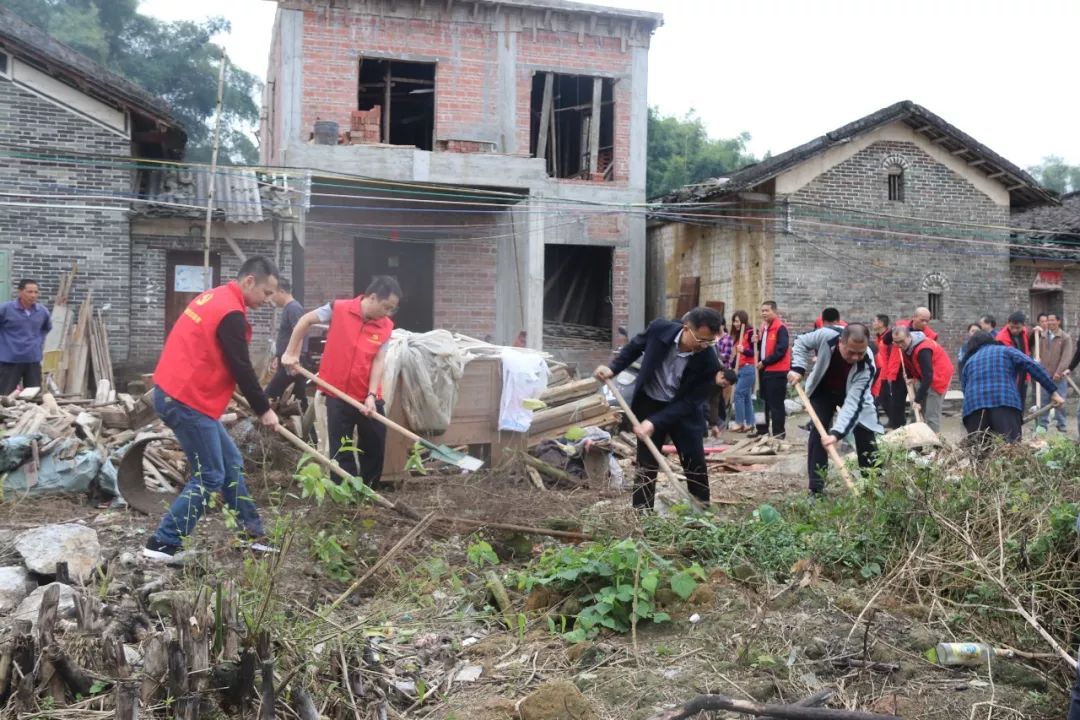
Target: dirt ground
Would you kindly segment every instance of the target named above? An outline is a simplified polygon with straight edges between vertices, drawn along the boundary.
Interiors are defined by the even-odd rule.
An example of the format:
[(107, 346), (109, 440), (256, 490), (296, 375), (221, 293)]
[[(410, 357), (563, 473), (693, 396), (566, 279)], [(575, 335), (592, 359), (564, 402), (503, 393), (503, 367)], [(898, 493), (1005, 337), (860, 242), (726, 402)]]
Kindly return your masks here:
[[(590, 709), (583, 717), (643, 720), (705, 692), (764, 702), (791, 702), (826, 687), (836, 688), (830, 707), (868, 710), (910, 718), (1062, 718), (1066, 699), (1059, 681), (1043, 667), (1005, 660), (983, 668), (953, 670), (929, 663), (923, 652), (947, 637), (943, 628), (925, 625), (926, 610), (876, 595), (876, 584), (835, 583), (816, 575), (783, 583), (752, 574), (735, 578), (717, 570), (684, 602), (672, 595), (665, 606), (673, 622), (638, 626), (633, 636), (610, 633), (574, 646), (549, 632), (547, 606), (506, 583), (515, 604), (524, 611), (524, 623), (508, 631), (491, 608), (482, 573), (466, 561), (468, 547), (480, 537), (489, 541), (500, 559), (499, 572), (518, 570), (557, 540), (437, 523), (360, 588), (321, 626), (330, 637), (359, 633), (382, 638), (388, 653), (419, 653), (425, 660), (410, 672), (438, 692), (393, 705), (389, 716), (446, 720), (506, 720), (521, 717), (518, 703), (546, 681), (568, 680), (582, 691)], [(249, 485), (265, 515), (296, 529), (276, 590), (287, 618), (311, 618), (397, 543), (414, 525), (382, 509), (315, 504), (301, 499), (287, 469), (254, 469)], [(532, 526), (605, 532), (617, 536), (640, 536), (641, 529), (625, 491), (596, 488), (538, 490), (522, 477), (486, 471), (479, 474), (413, 478), (387, 493), (419, 511)], [(6, 498), (0, 506), (0, 561), (11, 561), (11, 533), (50, 522), (81, 522), (98, 530), (106, 563), (122, 575), (121, 558), (138, 552), (158, 520), (127, 509), (88, 506), (82, 498), (55, 496), (43, 498)], [(789, 420), (790, 455), (763, 472), (715, 473), (711, 487), (725, 514), (749, 513), (761, 503), (806, 492), (804, 414)], [(208, 559), (203, 571), (217, 577), (242, 577), (252, 572), (250, 558), (234, 548), (219, 513), (200, 524), (197, 545)], [(320, 530), (344, 540), (346, 577), (332, 577), (313, 551)], [(945, 436), (957, 440), (962, 432), (958, 416), (946, 418)], [(473, 665), (481, 669), (477, 679), (456, 681), (458, 671)], [(166, 571), (169, 583), (180, 584), (187, 571)], [(731, 443), (744, 436), (727, 433), (718, 442)]]

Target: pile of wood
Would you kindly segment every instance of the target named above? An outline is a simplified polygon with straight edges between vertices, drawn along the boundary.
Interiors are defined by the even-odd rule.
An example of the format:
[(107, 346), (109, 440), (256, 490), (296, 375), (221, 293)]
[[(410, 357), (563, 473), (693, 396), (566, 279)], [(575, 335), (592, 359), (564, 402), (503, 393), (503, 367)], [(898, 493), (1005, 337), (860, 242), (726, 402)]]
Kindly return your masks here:
[(94, 307), (92, 290), (88, 291), (76, 314), (69, 301), (77, 269), (73, 269), (62, 276), (51, 314), (53, 326), (46, 339), (44, 348), (45, 384), (50, 392), (67, 397), (83, 397), (92, 396), (102, 403), (116, 401), (115, 381), (106, 328), (102, 310)]
[(544, 321), (544, 331), (545, 345), (552, 345), (561, 348), (576, 348), (590, 350), (599, 347), (609, 348), (611, 344), (611, 329), (571, 323)]
[(529, 447), (533, 446), (545, 440), (560, 438), (573, 427), (609, 427), (617, 425), (621, 418), (621, 413), (610, 407), (606, 398), (600, 391), (600, 385), (595, 379), (571, 380), (568, 375), (553, 374), (547, 389), (538, 398), (548, 406), (544, 409), (534, 412), (529, 433)]

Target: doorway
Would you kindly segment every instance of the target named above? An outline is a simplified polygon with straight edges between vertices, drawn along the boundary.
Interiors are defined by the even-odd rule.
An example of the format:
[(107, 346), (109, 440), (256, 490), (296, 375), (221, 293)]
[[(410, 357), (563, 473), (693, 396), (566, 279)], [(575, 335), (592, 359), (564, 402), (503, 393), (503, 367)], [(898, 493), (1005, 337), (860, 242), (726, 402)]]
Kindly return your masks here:
[(403, 293), (397, 313), (392, 318), (395, 326), (414, 332), (428, 332), (434, 328), (434, 244), (381, 240), (361, 239), (356, 241), (354, 273), (354, 288), (357, 295), (363, 293), (376, 275), (387, 275), (393, 277), (400, 285)]
[[(204, 285), (203, 268), (204, 257), (202, 252), (188, 251), (168, 251), (166, 257), (165, 331), (166, 335), (170, 332), (177, 319), (191, 301), (207, 289)], [(221, 284), (220, 257), (217, 253), (211, 253), (210, 262), (212, 273), (211, 288)]]
[(545, 248), (545, 261), (544, 310), (545, 334), (561, 335), (566, 333), (584, 335), (601, 343), (611, 343), (612, 307), (612, 273), (613, 249), (608, 246), (594, 246), (547, 244)]
[(1041, 314), (1053, 312), (1061, 319), (1063, 324), (1065, 319), (1063, 314), (1064, 300), (1064, 294), (1062, 290), (1033, 290), (1030, 291), (1030, 304), (1031, 314), (1028, 322), (1034, 323), (1036, 318)]

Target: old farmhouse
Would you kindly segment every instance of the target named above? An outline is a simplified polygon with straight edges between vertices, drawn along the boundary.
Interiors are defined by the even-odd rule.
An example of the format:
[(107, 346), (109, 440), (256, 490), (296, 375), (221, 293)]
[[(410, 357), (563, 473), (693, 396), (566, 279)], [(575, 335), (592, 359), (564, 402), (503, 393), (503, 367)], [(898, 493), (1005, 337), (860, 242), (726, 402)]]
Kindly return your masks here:
[[(969, 323), (988, 311), (1003, 319), (1011, 310), (1035, 311), (1044, 307), (1043, 287), (1055, 276), (1060, 282), (1063, 259), (1028, 253), (1022, 235), (1009, 231), (1014, 219), (1040, 206), (1057, 204), (1056, 197), (1020, 168), (923, 107), (904, 100), (725, 178), (681, 189), (665, 200), (687, 203), (674, 218), (670, 213), (649, 223), (649, 314), (672, 316), (683, 306), (713, 302), (730, 311), (741, 307), (754, 313), (762, 300), (775, 298), (788, 322), (799, 332), (809, 329), (824, 306), (837, 306), (845, 318), (868, 321), (877, 312), (901, 317), (922, 304), (931, 308), (946, 347), (957, 348)], [(1080, 308), (1080, 283), (1057, 287), (1063, 310), (1074, 313)]]

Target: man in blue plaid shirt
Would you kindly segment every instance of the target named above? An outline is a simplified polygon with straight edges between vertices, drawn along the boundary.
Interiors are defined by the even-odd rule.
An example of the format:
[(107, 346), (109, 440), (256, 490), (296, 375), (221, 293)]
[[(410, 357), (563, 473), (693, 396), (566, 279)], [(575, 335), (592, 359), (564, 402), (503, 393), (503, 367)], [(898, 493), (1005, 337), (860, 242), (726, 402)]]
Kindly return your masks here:
[(963, 392), (963, 424), (970, 434), (984, 431), (1002, 436), (1009, 442), (1017, 442), (1021, 439), (1023, 403), (1018, 387), (1018, 378), (1028, 374), (1043, 386), (1050, 395), (1052, 406), (1060, 409), (1065, 403), (1052, 378), (1041, 365), (1019, 350), (999, 343), (988, 332), (977, 332), (968, 340), (960, 373)]

